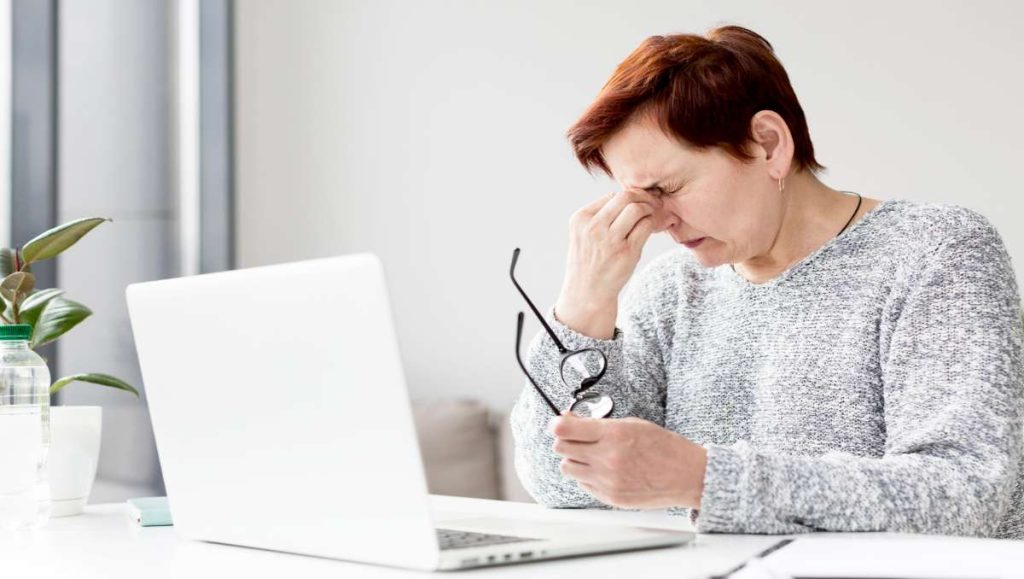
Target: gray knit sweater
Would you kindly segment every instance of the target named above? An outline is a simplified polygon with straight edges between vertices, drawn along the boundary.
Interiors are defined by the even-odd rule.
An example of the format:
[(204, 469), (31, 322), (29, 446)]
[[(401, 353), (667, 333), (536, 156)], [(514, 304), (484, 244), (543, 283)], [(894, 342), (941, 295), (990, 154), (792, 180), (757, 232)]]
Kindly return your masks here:
[[(892, 200), (882, 202), (845, 232), (766, 284), (751, 284), (728, 266), (704, 269), (684, 247), (660, 256), (634, 276), (623, 299), (623, 324), (613, 340), (592, 340), (549, 318), (549, 322), (568, 348), (597, 347), (607, 354), (609, 371), (596, 389), (610, 394), (616, 401), (615, 417), (635, 416), (650, 420), (707, 448), (708, 461), (700, 510), (672, 509), (695, 520), (699, 532), (796, 533), (815, 531), (886, 531), (1024, 538), (1024, 364), (1018, 292), (1011, 263), (1000, 236), (983, 216), (962, 207)], [(537, 502), (552, 507), (603, 507), (572, 480), (561, 476), (546, 428), (552, 412), (527, 384), (512, 413), (518, 475)], [(559, 407), (567, 406), (571, 397), (557, 376), (558, 353), (543, 331), (529, 345), (527, 366)]]

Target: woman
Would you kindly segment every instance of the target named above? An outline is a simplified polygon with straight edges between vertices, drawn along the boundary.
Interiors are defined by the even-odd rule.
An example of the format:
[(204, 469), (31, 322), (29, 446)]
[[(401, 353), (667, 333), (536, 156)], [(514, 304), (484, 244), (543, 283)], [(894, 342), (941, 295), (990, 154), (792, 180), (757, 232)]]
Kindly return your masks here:
[[(513, 412), (518, 474), (537, 502), (553, 507), (677, 508), (690, 514), (700, 532), (793, 533), (812, 531), (890, 531), (1024, 538), (1022, 331), (1015, 275), (999, 234), (977, 213), (955, 206), (871, 199), (829, 188), (814, 176), (819, 169), (802, 109), (768, 41), (748, 29), (728, 25), (703, 36), (683, 35), (648, 38), (622, 63), (568, 136), (582, 165), (611, 175), (623, 189), (593, 202), (572, 215), (566, 278), (548, 321), (567, 348), (598, 348), (607, 357), (607, 372), (594, 389), (615, 399), (610, 419), (556, 417), (532, 388), (525, 389)], [(560, 408), (572, 395), (559, 378), (560, 355), (544, 331), (530, 345), (526, 367)], [(659, 257), (636, 274), (623, 300), (623, 329), (615, 328), (620, 293), (634, 273), (645, 241), (663, 231), (684, 247)]]

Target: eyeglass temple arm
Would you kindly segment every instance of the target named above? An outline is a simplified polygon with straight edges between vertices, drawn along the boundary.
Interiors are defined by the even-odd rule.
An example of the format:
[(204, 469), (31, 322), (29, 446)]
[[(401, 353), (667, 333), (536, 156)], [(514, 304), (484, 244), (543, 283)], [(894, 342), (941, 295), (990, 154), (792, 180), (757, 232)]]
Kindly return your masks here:
[(560, 353), (564, 354), (568, 352), (567, 348), (561, 342), (553, 330), (546, 321), (545, 318), (530, 299), (517, 281), (514, 274), (520, 251), (520, 248), (515, 248), (513, 254), (510, 270), (510, 278), (517, 289), (529, 306), (553, 341)]
[(560, 414), (557, 408), (546, 395), (529, 373), (525, 365), (522, 360), (520, 353), (520, 349), (523, 326), (524, 318), (524, 313), (519, 311), (517, 322), (517, 330), (515, 350), (516, 358), (521, 369), (535, 389), (556, 416)]

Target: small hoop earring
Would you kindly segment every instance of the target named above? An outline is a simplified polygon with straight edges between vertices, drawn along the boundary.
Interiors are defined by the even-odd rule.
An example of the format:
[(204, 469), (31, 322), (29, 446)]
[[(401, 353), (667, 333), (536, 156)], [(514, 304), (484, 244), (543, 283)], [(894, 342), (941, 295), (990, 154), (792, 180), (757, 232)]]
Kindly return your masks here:
[(784, 182), (783, 178), (779, 178), (778, 181), (778, 190), (780, 194), (782, 194), (784, 187)]

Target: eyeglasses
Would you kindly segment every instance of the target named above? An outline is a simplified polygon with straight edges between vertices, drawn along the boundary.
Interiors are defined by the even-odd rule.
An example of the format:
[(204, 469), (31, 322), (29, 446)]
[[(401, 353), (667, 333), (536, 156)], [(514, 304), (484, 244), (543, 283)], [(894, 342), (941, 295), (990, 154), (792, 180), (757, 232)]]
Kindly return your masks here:
[[(599, 382), (607, 370), (607, 358), (600, 350), (589, 348), (574, 350), (567, 349), (557, 336), (515, 278), (515, 270), (520, 252), (520, 248), (516, 248), (513, 253), (510, 271), (512, 282), (542, 325), (561, 355), (559, 366), (561, 380), (570, 389), (574, 400), (569, 407), (569, 412), (577, 416), (593, 418), (604, 418), (610, 414), (614, 405), (610, 396), (586, 392)], [(524, 313), (519, 311), (517, 322), (516, 347), (516, 357), (520, 367), (530, 382), (555, 415), (559, 415), (560, 411), (544, 392), (528, 371), (520, 354), (520, 350), (524, 318)]]

